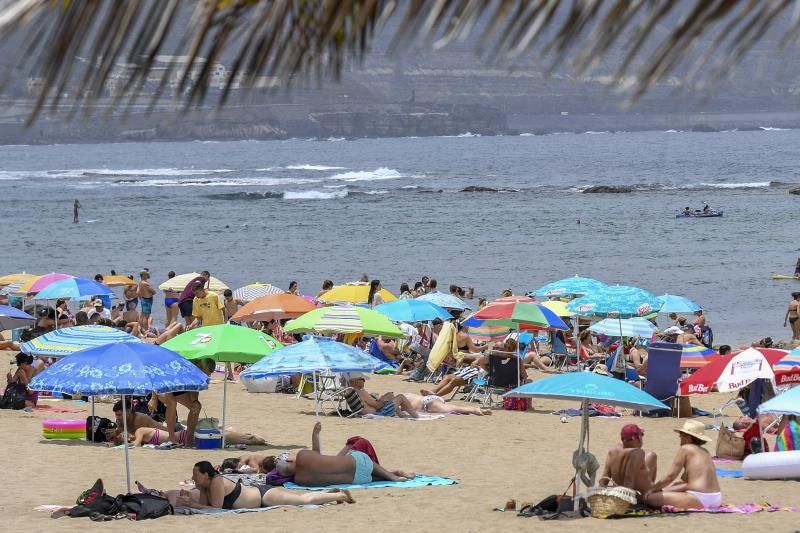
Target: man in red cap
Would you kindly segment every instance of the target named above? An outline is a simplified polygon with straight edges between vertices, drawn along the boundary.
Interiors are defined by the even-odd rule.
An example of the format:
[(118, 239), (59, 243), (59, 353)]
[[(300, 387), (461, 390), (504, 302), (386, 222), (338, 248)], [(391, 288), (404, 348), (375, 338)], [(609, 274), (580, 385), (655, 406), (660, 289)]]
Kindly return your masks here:
[(657, 477), (657, 457), (655, 452), (646, 452), (642, 449), (644, 430), (635, 424), (626, 424), (621, 430), (621, 444), (609, 450), (606, 460), (604, 473), (599, 481), (599, 486), (607, 486), (611, 480), (618, 486), (623, 486), (638, 491), (643, 494), (650, 490)]

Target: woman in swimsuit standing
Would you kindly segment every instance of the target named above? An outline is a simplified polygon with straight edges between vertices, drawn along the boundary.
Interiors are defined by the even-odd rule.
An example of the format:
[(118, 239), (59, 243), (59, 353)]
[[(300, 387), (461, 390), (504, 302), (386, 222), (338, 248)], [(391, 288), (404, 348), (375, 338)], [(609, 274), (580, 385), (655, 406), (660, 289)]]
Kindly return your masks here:
[(297, 491), (261, 484), (246, 486), (239, 480), (235, 482), (218, 473), (209, 461), (200, 461), (194, 465), (192, 478), (199, 493), (199, 498), (193, 498), (190, 491), (183, 491), (174, 499), (177, 507), (239, 509), (252, 509), (280, 505), (323, 505), (329, 503), (356, 503), (347, 490), (315, 491)]
[(800, 318), (800, 292), (794, 292), (792, 295), (792, 299), (788, 305), (788, 307), (784, 322), (784, 327), (790, 324), (792, 331), (792, 340), (800, 340), (800, 322), (798, 322), (798, 318)]

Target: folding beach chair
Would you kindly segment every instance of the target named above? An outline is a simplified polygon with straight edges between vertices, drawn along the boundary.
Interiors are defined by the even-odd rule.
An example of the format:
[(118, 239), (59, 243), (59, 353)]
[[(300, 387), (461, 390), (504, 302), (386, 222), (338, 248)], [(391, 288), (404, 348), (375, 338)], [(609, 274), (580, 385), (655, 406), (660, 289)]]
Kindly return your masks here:
[(658, 342), (650, 345), (648, 350), (647, 369), (647, 379), (643, 390), (668, 405), (678, 399), (679, 387), (678, 383), (681, 376), (680, 362), (682, 350), (682, 345), (675, 343)]
[(377, 343), (376, 339), (372, 339), (370, 342), (368, 351), (370, 355), (383, 362), (388, 365), (378, 373), (385, 373), (384, 371), (388, 370), (390, 373), (400, 365), (397, 361), (390, 359), (384, 355)]
[(498, 355), (494, 355), (490, 353), (489, 362), (489, 370), (488, 375), (484, 378), (477, 378), (472, 382), (473, 388), (464, 400), (468, 402), (479, 400), (482, 406), (487, 407), (491, 406), (494, 402), (494, 396), (498, 396), (510, 389), (516, 387), (518, 382), (518, 370), (519, 360), (516, 356)]
[(341, 417), (346, 418), (350, 418), (359, 416), (364, 407), (359, 397), (357, 392), (350, 384), (346, 376), (342, 375), (330, 383), (320, 394), (320, 407), (326, 415), (336, 414)]

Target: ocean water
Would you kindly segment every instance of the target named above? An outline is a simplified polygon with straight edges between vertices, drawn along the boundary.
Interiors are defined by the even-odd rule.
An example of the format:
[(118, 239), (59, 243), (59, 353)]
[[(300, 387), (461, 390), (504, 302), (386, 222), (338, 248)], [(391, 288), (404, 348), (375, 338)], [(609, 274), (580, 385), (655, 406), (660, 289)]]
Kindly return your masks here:
[[(450, 283), (475, 287), (475, 296), (496, 297), (505, 286), (520, 294), (562, 277), (576, 275), (688, 296), (706, 308), (717, 342), (739, 343), (763, 337), (790, 338), (789, 330), (782, 327), (785, 306), (800, 282), (770, 280), (772, 273), (791, 274), (799, 252), (800, 196), (787, 194), (800, 180), (797, 164), (800, 132), (765, 127), (762, 131), (710, 133), (668, 132), (562, 134), (543, 136), (483, 137), (467, 134), (455, 137), (342, 140), (307, 140), (23, 146), (0, 146), (0, 219), (0, 273), (61, 271), (88, 278), (98, 272), (134, 273), (147, 266), (159, 284), (169, 270), (181, 272), (207, 269), (234, 288), (257, 280), (284, 286), (296, 279), (303, 293), (315, 295), (325, 277), (342, 284), (368, 273), (396, 293), (400, 283), (431, 275), (445, 292)], [(687, 220), (673, 217), (683, 206), (699, 207), (703, 201), (725, 212), (724, 218)], [(583, 187), (600, 184), (633, 186), (631, 194), (582, 194)], [(81, 224), (72, 225), (72, 201), (82, 202)], [(491, 192), (461, 192), (467, 186), (489, 187)]]

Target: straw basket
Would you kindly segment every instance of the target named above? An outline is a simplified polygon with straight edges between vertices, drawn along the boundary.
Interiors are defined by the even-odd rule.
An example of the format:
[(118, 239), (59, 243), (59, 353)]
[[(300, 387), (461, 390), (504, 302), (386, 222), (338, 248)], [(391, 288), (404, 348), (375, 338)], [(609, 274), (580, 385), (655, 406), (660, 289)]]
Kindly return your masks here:
[(637, 503), (637, 492), (629, 488), (618, 486), (609, 486), (589, 489), (587, 499), (591, 512), (591, 516), (597, 518), (605, 518), (611, 516), (620, 515), (624, 514), (631, 505)]

